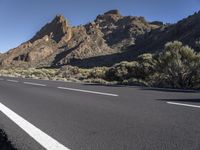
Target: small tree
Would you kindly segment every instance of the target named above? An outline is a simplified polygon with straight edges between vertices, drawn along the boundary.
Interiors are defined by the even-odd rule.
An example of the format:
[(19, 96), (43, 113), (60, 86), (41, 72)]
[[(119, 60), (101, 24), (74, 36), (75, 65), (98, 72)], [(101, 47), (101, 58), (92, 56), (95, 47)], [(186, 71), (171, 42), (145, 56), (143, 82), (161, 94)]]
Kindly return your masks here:
[(175, 88), (195, 88), (199, 86), (200, 84), (200, 54), (195, 52), (194, 50), (187, 46), (183, 46), (182, 42), (177, 41), (173, 41), (175, 42), (170, 42), (166, 44), (164, 50), (157, 58), (157, 73), (159, 76), (159, 81), (160, 83), (166, 85), (164, 86), (169, 86)]

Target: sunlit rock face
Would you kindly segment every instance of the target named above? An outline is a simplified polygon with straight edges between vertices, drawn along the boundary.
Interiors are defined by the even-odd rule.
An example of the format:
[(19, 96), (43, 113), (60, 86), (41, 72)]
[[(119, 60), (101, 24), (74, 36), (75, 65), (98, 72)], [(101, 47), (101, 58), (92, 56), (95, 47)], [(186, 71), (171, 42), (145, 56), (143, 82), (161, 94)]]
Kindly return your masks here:
[(165, 24), (159, 21), (147, 22), (144, 17), (128, 16), (124, 16), (117, 10), (111, 10), (103, 14), (97, 16), (95, 20), (84, 25), (76, 26), (70, 26), (67, 20), (62, 15), (58, 15), (49, 23), (48, 23), (43, 27), (29, 40), (3, 54), (0, 54), (0, 67), (25, 67), (23, 68), (31, 67), (60, 67), (67, 64), (88, 67), (92, 67), (113, 64), (125, 60), (132, 60), (141, 53), (148, 52), (154, 52), (161, 49), (164, 44), (169, 41), (178, 40), (182, 41), (184, 44), (188, 44), (198, 50), (198, 47), (195, 47), (195, 43), (199, 41), (200, 44), (200, 14), (199, 12), (182, 20), (175, 24)]

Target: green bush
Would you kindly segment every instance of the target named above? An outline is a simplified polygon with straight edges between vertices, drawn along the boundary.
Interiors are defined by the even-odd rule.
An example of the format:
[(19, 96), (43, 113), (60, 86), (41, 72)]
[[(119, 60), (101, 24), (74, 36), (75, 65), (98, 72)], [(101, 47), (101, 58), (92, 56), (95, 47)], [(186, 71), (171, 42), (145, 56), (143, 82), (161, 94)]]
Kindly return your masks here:
[(104, 79), (105, 78), (105, 74), (107, 70), (107, 68), (105, 67), (97, 67), (90, 69), (90, 70), (89, 74), (87, 78), (100, 79)]
[(129, 78), (134, 76), (134, 74), (135, 76), (137, 72), (136, 71), (139, 65), (138, 62), (134, 61), (135, 62), (128, 62), (124, 61), (124, 62), (119, 63), (115, 65), (106, 71), (105, 76), (106, 79), (112, 81), (122, 81)]
[(154, 59), (154, 55), (147, 53), (145, 54), (141, 54), (143, 55), (138, 56), (138, 65), (139, 63), (136, 74), (138, 76), (134, 76), (138, 79), (146, 80), (146, 81), (150, 80), (150, 77), (155, 73), (156, 67), (156, 60)]
[(152, 54), (143, 54), (138, 57), (137, 61), (127, 62), (126, 61), (119, 63), (115, 65), (109, 69), (107, 71), (105, 75), (106, 75), (106, 79), (110, 80), (110, 81), (114, 80), (119, 81), (129, 80), (127, 79), (133, 78), (143, 80), (148, 80), (149, 76), (151, 76), (155, 71), (155, 64), (156, 64)]
[(174, 42), (170, 42), (166, 44), (163, 52), (156, 58), (157, 62), (156, 67), (156, 75), (155, 77), (157, 78), (155, 84), (161, 86), (177, 88), (198, 88), (200, 84), (200, 54), (195, 52), (193, 49), (187, 46), (183, 46), (182, 42), (175, 41)]

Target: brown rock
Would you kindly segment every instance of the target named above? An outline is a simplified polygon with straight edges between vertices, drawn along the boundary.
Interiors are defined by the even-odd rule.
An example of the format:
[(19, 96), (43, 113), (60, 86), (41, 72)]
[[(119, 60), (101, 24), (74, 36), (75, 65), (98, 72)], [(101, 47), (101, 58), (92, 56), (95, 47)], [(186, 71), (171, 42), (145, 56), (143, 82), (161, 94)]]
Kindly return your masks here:
[(68, 23), (64, 17), (65, 16), (57, 15), (53, 20), (52, 22), (47, 24), (38, 32), (36, 34), (30, 41), (32, 43), (37, 40), (43, 38), (45, 36), (47, 36), (57, 42), (61, 41), (61, 39), (65, 39), (67, 42), (71, 37), (71, 28), (68, 24)]
[(122, 16), (118, 10), (112, 10), (98, 16), (94, 21), (85, 25), (70, 27), (68, 23), (64, 17), (60, 15), (56, 16), (51, 22), (46, 24), (33, 38), (17, 47), (0, 56), (0, 64), (4, 67), (39, 67), (58, 66), (58, 67), (69, 64), (86, 67), (91, 67), (103, 65), (109, 66), (124, 60), (132, 61), (138, 54), (146, 52), (153, 52), (162, 48), (162, 47), (167, 41), (179, 40), (186, 44), (193, 46), (196, 41), (200, 41), (200, 12), (195, 14), (172, 25), (166, 25), (161, 22), (157, 21), (150, 23), (146, 21), (144, 17)]

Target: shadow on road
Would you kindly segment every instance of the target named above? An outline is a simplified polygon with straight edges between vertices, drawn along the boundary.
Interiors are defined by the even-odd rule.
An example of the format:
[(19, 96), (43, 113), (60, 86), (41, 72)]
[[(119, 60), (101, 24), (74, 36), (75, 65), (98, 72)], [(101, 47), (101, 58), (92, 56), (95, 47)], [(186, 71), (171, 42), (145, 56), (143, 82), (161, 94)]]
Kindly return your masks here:
[(137, 88), (141, 90), (148, 91), (152, 91), (167, 92), (174, 92), (178, 93), (176, 92), (183, 93), (200, 93), (200, 90), (196, 90), (178, 89), (163, 88), (149, 87), (136, 84), (129, 85), (117, 84), (109, 84), (105, 85), (107, 84), (93, 83), (83, 83), (83, 85), (94, 86), (98, 86), (113, 87), (124, 87), (133, 88)]
[(176, 102), (191, 102), (200, 103), (200, 99), (196, 98), (198, 99), (193, 98), (195, 99), (158, 99), (159, 101), (163, 101)]
[(123, 84), (125, 85), (121, 84), (107, 84), (93, 83), (86, 83), (82, 84), (84, 85), (88, 86), (86, 85), (91, 86), (96, 86), (109, 87), (122, 87), (135, 88), (142, 88), (140, 89), (145, 88), (145, 86), (137, 85), (138, 84), (127, 85)]
[(84, 85), (88, 86), (86, 85), (91, 86), (99, 86), (112, 87), (125, 87), (125, 85), (115, 84), (110, 84), (106, 85), (106, 84), (92, 83), (86, 83), (82, 84)]
[(200, 91), (198, 90), (190, 90), (178, 89), (174, 89), (160, 88), (141, 88), (141, 90), (155, 91), (168, 92), (174, 92), (187, 93), (200, 93)]

